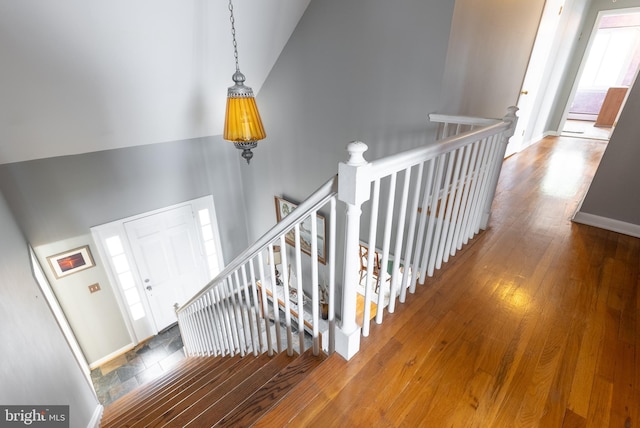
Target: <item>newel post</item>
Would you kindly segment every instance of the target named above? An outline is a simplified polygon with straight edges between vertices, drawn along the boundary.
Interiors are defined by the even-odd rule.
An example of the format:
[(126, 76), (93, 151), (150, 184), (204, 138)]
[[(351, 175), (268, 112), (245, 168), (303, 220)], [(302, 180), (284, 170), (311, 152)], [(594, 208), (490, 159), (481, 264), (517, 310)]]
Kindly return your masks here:
[(509, 128), (503, 132), (499, 144), (495, 161), (497, 163), (493, 169), (493, 175), (490, 177), (491, 181), (487, 200), (483, 209), (480, 228), (484, 230), (487, 228), (491, 213), (491, 208), (499, 178), (507, 147), (510, 138), (514, 135), (518, 119), (517, 115), (518, 107), (514, 106), (510, 106), (507, 110), (507, 113), (502, 120), (510, 124)]
[(368, 148), (363, 142), (353, 141), (347, 145), (349, 161), (339, 163), (338, 186), (338, 199), (347, 204), (344, 255), (344, 264), (342, 290), (342, 301), (341, 326), (336, 332), (336, 351), (343, 357), (348, 360), (358, 352), (360, 343), (360, 328), (357, 323), (356, 313), (357, 286), (359, 278), (359, 239), (361, 208), (362, 203), (370, 198), (370, 181), (367, 176), (371, 165), (364, 159), (363, 154)]

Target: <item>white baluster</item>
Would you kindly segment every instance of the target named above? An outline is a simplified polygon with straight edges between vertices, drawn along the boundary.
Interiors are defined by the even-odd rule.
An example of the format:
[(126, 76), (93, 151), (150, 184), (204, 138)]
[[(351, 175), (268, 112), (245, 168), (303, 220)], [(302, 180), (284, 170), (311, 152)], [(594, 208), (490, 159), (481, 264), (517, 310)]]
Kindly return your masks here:
[[(415, 231), (418, 213), (418, 209), (420, 198), (420, 192), (423, 178), (424, 162), (419, 164), (415, 188), (414, 190), (413, 201), (410, 210), (410, 218), (408, 228), (407, 242), (403, 259), (404, 259), (406, 264), (401, 287), (400, 302), (404, 304), (406, 297), (406, 292), (409, 285), (409, 281), (412, 279), (415, 268), (411, 263), (414, 242), (416, 238)], [(412, 284), (413, 288), (415, 285), (415, 279)]]
[(450, 256), (454, 255), (456, 250), (455, 241), (455, 236), (459, 231), (462, 217), (461, 212), (462, 200), (465, 193), (466, 173), (466, 169), (468, 165), (470, 150), (468, 147), (464, 147), (460, 149), (456, 168), (456, 193), (452, 216), (451, 224), (448, 232), (443, 261), (447, 262)]
[(281, 259), (282, 277), (283, 295), (284, 307), (285, 321), (287, 340), (287, 355), (292, 356), (293, 354), (293, 343), (291, 321), (291, 307), (289, 297), (289, 276), (287, 254), (285, 238), (285, 234), (280, 237), (280, 249)]
[(300, 309), (304, 306), (303, 298), (302, 275), (301, 249), (300, 240), (300, 227), (297, 223), (294, 228), (295, 252), (295, 263), (296, 273), (295, 275), (297, 284), (298, 302), (299, 311), (298, 312), (298, 327), (299, 331), (298, 334), (300, 353), (304, 352), (304, 310)]
[[(392, 228), (393, 216), (393, 212), (395, 201), (395, 196), (397, 175), (394, 171), (390, 176), (389, 192), (387, 196), (387, 206), (384, 229), (382, 248), (382, 254), (381, 265), (379, 271), (379, 276), (378, 280), (379, 284), (378, 295), (378, 306), (384, 306), (384, 298), (386, 291), (389, 258), (390, 248), (389, 250)], [(377, 311), (376, 323), (381, 324), (383, 320), (383, 311)]]
[(254, 314), (252, 300), (250, 293), (246, 269), (246, 264), (243, 264), (241, 268), (242, 280), (245, 297), (245, 302), (248, 317), (246, 327), (249, 330), (251, 347), (255, 356), (258, 356), (257, 343), (258, 343), (255, 330), (254, 318)]
[(438, 231), (436, 232), (438, 239), (437, 251), (434, 251), (435, 268), (440, 269), (441, 267), (448, 228), (455, 195), (455, 182), (454, 171), (456, 164), (456, 152), (452, 152), (448, 154), (448, 162), (447, 171), (445, 175), (445, 180), (443, 186), (443, 193), (440, 206), (439, 214)]
[[(272, 301), (273, 311), (273, 316), (275, 329), (276, 339), (276, 351), (281, 353), (282, 349), (282, 342), (280, 324), (280, 319), (277, 289), (276, 287), (275, 262), (274, 255), (273, 244), (269, 244), (268, 249), (268, 255), (270, 263), (269, 265), (270, 269), (271, 281), (269, 281), (271, 288)], [(281, 251), (285, 251), (282, 248)]]
[[(238, 326), (238, 332), (242, 346), (241, 351), (241, 355), (244, 356), (249, 347), (250, 337), (249, 324), (244, 305), (242, 303), (242, 294), (238, 269), (234, 273), (233, 278), (230, 277), (234, 302), (236, 303), (236, 323)], [(233, 290), (233, 284), (235, 284), (235, 293)]]
[[(433, 274), (433, 270), (429, 268), (430, 264), (428, 264), (429, 261), (434, 249), (434, 242), (436, 239), (434, 234), (437, 218), (437, 214), (438, 202), (440, 198), (441, 192), (442, 179), (444, 174), (446, 156), (443, 154), (438, 157), (436, 170), (434, 180), (434, 184), (431, 195), (431, 201), (429, 207), (428, 216), (427, 231), (425, 237), (425, 246), (421, 266), (422, 266), (421, 270), (426, 272), (425, 277), (427, 276), (431, 277)], [(423, 284), (425, 279), (424, 277), (422, 282)]]
[(472, 147), (471, 156), (467, 178), (467, 184), (466, 197), (463, 201), (464, 207), (463, 221), (461, 230), (456, 247), (459, 251), (467, 241), (467, 240), (473, 201), (474, 187), (476, 182), (475, 175), (477, 166), (476, 163), (479, 151), (480, 141), (473, 143)]
[(263, 316), (265, 323), (265, 328), (267, 344), (267, 351), (269, 356), (273, 356), (272, 334), (269, 319), (268, 294), (267, 296), (267, 282), (265, 278), (264, 265), (263, 254), (261, 253), (257, 256), (258, 262), (258, 267), (260, 276), (261, 288), (261, 292), (262, 310)]
[(310, 216), (311, 226), (311, 262), (312, 298), (312, 326), (313, 348), (313, 355), (319, 355), (320, 350), (319, 337), (319, 330), (318, 325), (319, 321), (319, 308), (320, 304), (319, 299), (318, 264), (317, 227), (317, 223), (316, 219), (317, 211), (312, 211)]
[(478, 155), (478, 167), (475, 175), (473, 196), (472, 203), (472, 215), (465, 244), (477, 234), (479, 230), (479, 224), (481, 211), (482, 207), (481, 202), (481, 196), (484, 177), (484, 170), (486, 163), (488, 150), (487, 149), (487, 140), (486, 138), (481, 141), (480, 151)]
[(254, 342), (254, 353), (261, 353), (265, 349), (263, 341), (262, 330), (263, 320), (260, 315), (261, 311), (259, 304), (260, 300), (259, 300), (257, 292), (256, 275), (254, 263), (254, 258), (249, 260), (249, 264), (251, 281), (251, 291), (253, 299), (252, 307), (254, 312), (256, 333), (257, 335), (259, 347)]
[(392, 269), (390, 274), (391, 278), (390, 293), (389, 312), (393, 313), (395, 309), (396, 295), (399, 294), (397, 289), (398, 287), (399, 276), (401, 261), (401, 252), (404, 234), (409, 190), (409, 186), (411, 178), (411, 166), (405, 170), (400, 210), (396, 224), (396, 240), (394, 248), (394, 257)]
[(421, 262), (423, 252), (427, 250), (423, 246), (425, 239), (425, 230), (427, 226), (428, 218), (428, 212), (430, 201), (430, 196), (432, 189), (436, 160), (431, 158), (428, 162), (426, 177), (426, 181), (423, 194), (420, 220), (417, 235), (416, 249), (414, 254), (413, 263), (412, 282), (410, 292), (414, 294), (416, 285), (419, 274), (421, 279), (420, 284), (424, 285), (426, 275)]
[[(367, 269), (365, 281), (365, 298), (363, 320), (363, 336), (368, 337), (370, 328), (370, 321), (371, 301), (374, 290), (372, 288), (372, 280), (374, 271), (374, 267), (376, 263), (375, 258), (376, 251), (375, 244), (377, 237), (378, 212), (379, 208), (380, 180), (376, 179), (374, 182), (371, 209), (369, 234), (367, 244), (368, 248), (367, 255)], [(383, 305), (378, 304), (377, 309), (376, 316), (383, 311)], [(381, 275), (379, 271), (375, 283), (379, 283)]]
[(329, 303), (328, 310), (329, 336), (328, 351), (331, 356), (335, 351), (335, 291), (336, 257), (336, 221), (337, 217), (336, 210), (336, 198), (332, 197), (330, 202), (329, 231), (329, 258), (328, 262), (329, 266)]

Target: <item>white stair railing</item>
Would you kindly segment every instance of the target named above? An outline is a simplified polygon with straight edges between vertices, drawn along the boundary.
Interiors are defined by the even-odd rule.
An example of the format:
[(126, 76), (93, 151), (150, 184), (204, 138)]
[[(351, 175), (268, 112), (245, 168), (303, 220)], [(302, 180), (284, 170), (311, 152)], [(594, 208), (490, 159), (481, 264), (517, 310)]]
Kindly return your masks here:
[[(439, 124), (438, 141), (429, 145), (370, 162), (363, 159), (367, 146), (359, 141), (348, 144), (349, 160), (339, 165), (339, 174), (323, 185), (278, 224), (232, 262), (208, 285), (189, 301), (176, 310), (187, 355), (226, 355), (280, 351), (294, 352), (293, 321), (298, 327), (297, 351), (305, 351), (305, 329), (311, 335), (313, 351), (317, 355), (321, 348), (330, 353), (336, 351), (348, 360), (358, 352), (361, 335), (369, 336), (372, 302), (376, 306), (375, 321), (383, 322), (385, 308), (390, 313), (394, 312), (397, 300), (405, 302), (408, 292), (414, 294), (418, 280), (421, 284), (488, 224), (491, 206), (507, 143), (515, 128), (517, 107), (510, 107), (502, 120), (430, 114), (430, 120)], [(318, 313), (320, 292), (316, 222), (311, 220), (310, 260), (301, 256), (300, 230), (302, 223), (315, 218), (319, 211), (326, 217), (328, 225), (328, 320), (321, 320)], [(283, 268), (282, 285), (276, 283), (273, 252), (276, 245), (281, 247), (282, 267), (293, 266), (295, 292), (291, 294), (289, 268)], [(344, 247), (336, 251), (337, 199), (346, 205)], [(362, 274), (360, 245), (368, 249), (366, 266), (374, 266), (379, 256), (382, 262), (376, 279), (373, 268)], [(336, 276), (342, 279), (342, 307), (336, 311)], [(294, 237), (295, 247), (286, 247), (286, 235)], [(340, 328), (336, 328), (335, 316), (337, 312), (341, 321)], [(336, 264), (337, 253), (344, 255), (344, 260)], [(361, 236), (360, 222), (369, 230)], [(364, 310), (357, 316), (359, 306)]]
[[(371, 162), (365, 161), (363, 154), (368, 147), (358, 141), (347, 146), (351, 157), (348, 162), (339, 164), (339, 199), (347, 204), (347, 236), (345, 246), (345, 268), (343, 286), (343, 300), (355, 299), (360, 293), (364, 308), (358, 320), (353, 306), (343, 305), (342, 326), (343, 334), (351, 339), (354, 348), (340, 354), (350, 356), (357, 352), (356, 334), (361, 324), (363, 336), (369, 336), (372, 302), (376, 308), (375, 321), (382, 324), (385, 308), (391, 313), (395, 311), (396, 299), (404, 303), (408, 291), (413, 294), (418, 280), (421, 284), (482, 229), (487, 227), (491, 206), (507, 143), (515, 128), (517, 108), (511, 107), (503, 120), (482, 119), (458, 116), (431, 115), (430, 120), (439, 123), (439, 141), (424, 147), (411, 150)], [(366, 269), (366, 275), (357, 275), (362, 266), (357, 258), (361, 244), (367, 248), (365, 266), (375, 266), (377, 258), (381, 260), (377, 278), (373, 269)], [(363, 238), (359, 234), (361, 220), (369, 230)]]
[[(325, 350), (331, 354), (334, 350), (335, 310), (334, 305), (335, 283), (336, 187), (338, 178), (334, 177), (322, 186), (254, 244), (237, 257), (209, 284), (176, 311), (186, 353), (190, 356), (244, 355), (248, 352), (258, 355), (263, 352), (281, 352), (286, 348), (288, 354), (292, 355), (296, 346), (299, 353), (306, 351), (305, 330), (310, 334), (314, 354), (319, 355), (322, 337)], [(319, 314), (320, 285), (318, 278), (318, 237), (316, 221), (312, 221), (322, 209), (325, 218), (328, 244), (326, 286), (329, 297), (328, 321), (321, 320)], [(311, 259), (302, 264), (301, 224), (310, 222), (312, 230), (309, 239)], [(274, 246), (280, 246), (282, 276), (278, 278), (275, 271), (274, 254)], [(285, 245), (287, 235), (293, 238), (295, 247)], [(294, 324), (297, 331), (297, 343), (293, 336)], [(290, 272), (288, 266), (293, 266), (294, 276)], [(298, 279), (294, 283), (290, 280), (293, 276)], [(294, 262), (289, 263), (289, 254)]]

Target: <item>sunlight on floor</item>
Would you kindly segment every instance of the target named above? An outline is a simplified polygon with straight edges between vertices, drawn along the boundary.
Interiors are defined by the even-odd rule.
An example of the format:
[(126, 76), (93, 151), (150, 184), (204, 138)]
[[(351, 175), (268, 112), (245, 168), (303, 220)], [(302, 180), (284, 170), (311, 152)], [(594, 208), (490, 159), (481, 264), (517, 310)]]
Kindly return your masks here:
[(565, 136), (581, 138), (586, 138), (604, 140), (609, 140), (611, 134), (613, 130), (613, 127), (595, 127), (593, 121), (575, 120), (567, 120), (560, 135)]
[(555, 150), (549, 160), (547, 168), (541, 184), (541, 191), (548, 195), (563, 198), (568, 198), (574, 196), (579, 189), (582, 182), (585, 166), (584, 152), (580, 150), (564, 149)]

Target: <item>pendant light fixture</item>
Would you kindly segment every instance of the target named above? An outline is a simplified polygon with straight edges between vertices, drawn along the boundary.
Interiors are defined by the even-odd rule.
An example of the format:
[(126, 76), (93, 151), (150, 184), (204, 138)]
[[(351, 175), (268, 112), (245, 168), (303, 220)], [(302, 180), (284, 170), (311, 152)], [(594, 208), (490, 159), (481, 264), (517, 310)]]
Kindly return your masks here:
[(234, 143), (235, 148), (242, 150), (241, 156), (249, 163), (253, 155), (251, 150), (257, 147), (257, 141), (264, 139), (266, 135), (257, 107), (252, 89), (244, 85), (245, 77), (240, 71), (239, 67), (234, 15), (232, 2), (229, 0), (230, 19), (236, 70), (232, 77), (235, 84), (227, 89), (228, 91), (223, 138)]

